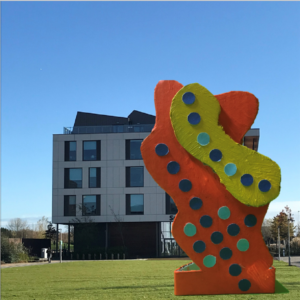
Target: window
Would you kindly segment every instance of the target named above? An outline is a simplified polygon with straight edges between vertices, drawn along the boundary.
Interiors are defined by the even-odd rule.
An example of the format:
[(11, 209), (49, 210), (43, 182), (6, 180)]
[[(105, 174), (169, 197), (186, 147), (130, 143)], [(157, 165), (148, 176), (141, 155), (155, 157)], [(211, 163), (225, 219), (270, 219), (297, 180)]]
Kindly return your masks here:
[(82, 188), (82, 169), (80, 168), (68, 168), (64, 169), (64, 188)]
[(101, 151), (101, 148), (100, 141), (83, 141), (83, 160), (86, 161), (94, 161), (99, 160), (101, 159), (100, 155)]
[(126, 140), (126, 160), (138, 160), (142, 159), (141, 151), (140, 150), (141, 144), (143, 140), (141, 139), (137, 140)]
[(82, 214), (83, 216), (100, 215), (100, 195), (85, 195), (87, 196), (83, 196), (82, 207)]
[(64, 216), (76, 216), (76, 196), (64, 196)]
[(65, 161), (76, 161), (76, 142), (74, 141), (65, 141)]
[(166, 214), (177, 214), (178, 210), (176, 206), (176, 205), (171, 197), (166, 193)]
[(126, 187), (143, 187), (144, 185), (144, 168), (143, 166), (141, 167), (126, 167)]
[(101, 170), (98, 166), (98, 168), (89, 168), (89, 188), (100, 188), (101, 184)]
[(127, 194), (126, 197), (126, 214), (129, 215), (143, 215), (144, 213), (144, 195), (142, 194)]

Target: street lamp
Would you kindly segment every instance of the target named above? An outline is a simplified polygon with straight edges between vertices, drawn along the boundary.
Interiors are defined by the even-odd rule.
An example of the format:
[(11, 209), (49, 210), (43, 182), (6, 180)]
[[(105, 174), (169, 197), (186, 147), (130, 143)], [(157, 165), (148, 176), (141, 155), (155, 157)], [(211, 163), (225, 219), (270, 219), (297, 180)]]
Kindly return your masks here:
[(278, 226), (278, 261), (280, 261), (280, 230), (281, 226)]
[(290, 221), (294, 221), (293, 220), (291, 216), (291, 213), (289, 213), (288, 224), (288, 243), (289, 259), (289, 266), (291, 266), (290, 253)]
[(300, 227), (299, 218), (299, 214), (300, 210), (298, 210), (298, 226), (297, 235), (300, 236)]

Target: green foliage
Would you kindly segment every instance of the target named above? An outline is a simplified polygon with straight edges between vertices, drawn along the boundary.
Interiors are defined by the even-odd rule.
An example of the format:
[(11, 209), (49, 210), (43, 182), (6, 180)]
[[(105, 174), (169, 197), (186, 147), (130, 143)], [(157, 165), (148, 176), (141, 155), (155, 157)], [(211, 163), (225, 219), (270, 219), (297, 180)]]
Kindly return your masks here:
[(287, 263), (274, 261), (274, 265), (276, 269), (276, 279), (281, 283), (289, 290), (289, 294), (265, 294), (213, 295), (191, 296), (174, 296), (174, 270), (181, 266), (191, 261), (187, 260), (175, 260), (171, 260), (123, 261), (94, 261), (86, 262), (79, 261), (68, 263), (55, 263), (36, 266), (17, 268), (9, 268), (1, 270), (1, 293), (2, 299), (33, 300), (99, 300), (136, 300), (145, 299), (158, 300), (172, 299), (175, 300), (220, 300), (247, 300), (251, 299), (264, 300), (298, 300), (300, 287), (300, 268), (294, 267), (289, 267)]
[(55, 227), (54, 227), (52, 222), (50, 221), (46, 221), (48, 222), (47, 229), (44, 234), (45, 238), (48, 239), (55, 240), (56, 236), (56, 232), (57, 234)]
[[(283, 240), (287, 240), (288, 238), (288, 221), (290, 214), (291, 216), (291, 211), (289, 207), (287, 206), (286, 205), (285, 209), (280, 212), (277, 216), (273, 218), (271, 225), (271, 233), (274, 239), (278, 240), (278, 226), (280, 226), (280, 239)], [(296, 227), (293, 222), (290, 222), (290, 237), (293, 237)]]
[(4, 236), (8, 238), (12, 238), (13, 236), (12, 232), (10, 232), (12, 231), (6, 228), (2, 227), (1, 228), (1, 236)]
[(28, 251), (24, 246), (23, 244), (19, 243), (17, 244), (13, 243), (9, 243), (9, 241), (7, 237), (1, 235), (1, 261), (3, 261), (7, 263), (11, 263), (22, 262), (20, 261), (26, 262), (29, 260)]

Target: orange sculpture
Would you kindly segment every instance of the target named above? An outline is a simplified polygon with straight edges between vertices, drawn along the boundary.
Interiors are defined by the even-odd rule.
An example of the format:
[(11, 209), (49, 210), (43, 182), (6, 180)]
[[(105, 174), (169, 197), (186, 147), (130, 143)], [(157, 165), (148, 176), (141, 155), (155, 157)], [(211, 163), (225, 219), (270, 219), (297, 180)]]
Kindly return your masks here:
[[(184, 85), (172, 80), (158, 82), (155, 91), (156, 123), (151, 133), (142, 143), (141, 150), (145, 165), (147, 169), (157, 183), (170, 195), (176, 204), (178, 211), (173, 223), (172, 234), (177, 242), (194, 264), (183, 266), (174, 272), (175, 286), (175, 295), (226, 294), (259, 293), (275, 293), (275, 269), (272, 265), (273, 260), (262, 238), (261, 229), (262, 222), (268, 208), (268, 204), (261, 207), (248, 206), (236, 200), (220, 181), (219, 177), (209, 166), (205, 165), (186, 151), (177, 140), (170, 120), (170, 110), (172, 99)], [(258, 101), (252, 94), (245, 92), (230, 92), (216, 96), (221, 106), (221, 112), (219, 116), (219, 124), (223, 126), (224, 131), (237, 143), (241, 143), (242, 139), (251, 126), (258, 112)]]

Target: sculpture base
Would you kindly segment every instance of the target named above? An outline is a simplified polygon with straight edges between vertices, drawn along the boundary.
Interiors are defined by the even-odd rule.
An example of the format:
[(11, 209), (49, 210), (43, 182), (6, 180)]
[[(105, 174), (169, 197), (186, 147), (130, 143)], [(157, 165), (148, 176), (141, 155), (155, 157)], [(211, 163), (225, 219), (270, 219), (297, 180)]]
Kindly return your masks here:
[[(261, 270), (250, 268), (248, 270), (244, 270), (245, 274), (238, 276), (231, 276), (228, 274), (224, 274), (221, 270), (213, 273), (209, 271), (205, 273), (193, 264), (188, 264), (174, 271), (174, 294), (178, 296), (195, 295), (243, 294), (254, 294), (275, 293), (275, 268), (273, 267), (266, 270)], [(244, 278), (248, 279), (252, 285), (245, 291), (241, 290), (246, 288), (242, 285), (240, 283)]]

